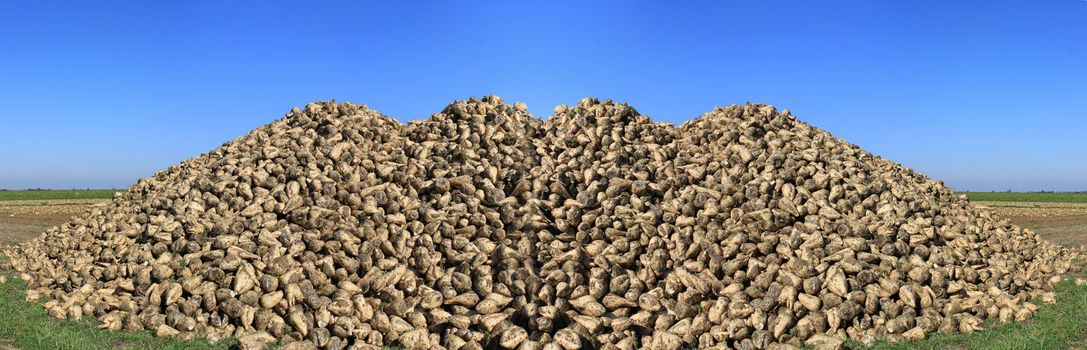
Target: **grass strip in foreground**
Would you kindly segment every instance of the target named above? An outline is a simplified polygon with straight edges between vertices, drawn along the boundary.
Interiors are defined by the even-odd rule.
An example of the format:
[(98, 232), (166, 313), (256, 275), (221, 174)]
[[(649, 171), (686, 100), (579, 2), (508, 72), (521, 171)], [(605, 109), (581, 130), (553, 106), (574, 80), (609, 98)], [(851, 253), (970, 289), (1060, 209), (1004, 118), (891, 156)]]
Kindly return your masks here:
[(98, 321), (92, 318), (81, 321), (57, 320), (49, 317), (39, 303), (25, 301), (26, 283), (9, 275), (6, 283), (0, 284), (0, 341), (0, 345), (9, 345), (24, 350), (40, 350), (67, 349), (79, 350), (120, 349), (198, 349), (228, 349), (236, 342), (231, 338), (212, 344), (205, 340), (183, 341), (154, 336), (151, 331), (131, 332), (113, 332), (103, 329), (97, 328)]
[(854, 341), (847, 342), (847, 348), (854, 349), (896, 350), (917, 349), (1059, 349), (1082, 348), (1087, 344), (1087, 307), (1087, 285), (1077, 287), (1073, 281), (1076, 277), (1084, 277), (1083, 273), (1072, 273), (1070, 277), (1056, 286), (1057, 304), (1047, 305), (1036, 302), (1040, 307), (1035, 316), (1026, 322), (1001, 324), (991, 320), (984, 324), (985, 331), (968, 334), (955, 334), (933, 333), (923, 340), (893, 344), (886, 342), (878, 342), (869, 347)]

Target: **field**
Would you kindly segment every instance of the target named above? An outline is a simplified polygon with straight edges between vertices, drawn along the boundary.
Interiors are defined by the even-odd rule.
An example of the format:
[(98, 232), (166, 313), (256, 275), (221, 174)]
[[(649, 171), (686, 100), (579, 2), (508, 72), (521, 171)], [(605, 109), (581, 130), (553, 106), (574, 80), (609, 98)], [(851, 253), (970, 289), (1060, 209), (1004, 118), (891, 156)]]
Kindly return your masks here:
[(18, 191), (4, 190), (0, 190), (0, 201), (19, 200), (57, 200), (80, 199), (111, 199), (115, 192), (124, 190), (107, 189), (105, 190), (22, 190)]
[[(0, 285), (0, 322), (0, 349), (225, 349), (235, 345), (234, 339), (212, 345), (202, 340), (185, 342), (155, 337), (150, 331), (117, 333), (94, 328), (94, 319), (79, 322), (54, 320), (38, 305), (24, 301), (26, 285), (8, 275), (7, 282)], [(1025, 323), (999, 324), (987, 323), (983, 332), (966, 335), (937, 334), (917, 342), (893, 344), (883, 342), (868, 346), (858, 343), (846, 343), (847, 348), (901, 349), (1082, 349), (1087, 343), (1087, 319), (1080, 316), (1087, 313), (1087, 285), (1076, 285), (1073, 279), (1087, 277), (1081, 273), (1068, 279), (1057, 287), (1057, 305), (1043, 305), (1034, 318)], [(1056, 243), (1068, 246), (1081, 246), (1087, 244), (1087, 193), (975, 193), (965, 193), (979, 206), (988, 208), (1020, 225), (1031, 229)], [(51, 226), (64, 223), (67, 219), (91, 206), (106, 203), (115, 190), (88, 191), (0, 191), (0, 245), (16, 244), (33, 238)]]
[(1029, 228), (1056, 243), (1068, 246), (1082, 246), (1087, 245), (1087, 201), (1087, 193), (971, 193), (967, 194), (975, 205), (988, 208), (1003, 217), (1011, 220), (1018, 225)]
[(50, 227), (64, 223), (73, 215), (78, 214), (93, 205), (108, 202), (108, 199), (53, 199), (39, 200), (0, 200), (0, 246), (24, 241), (35, 236)]
[(1042, 202), (1065, 203), (1087, 203), (1087, 192), (960, 192), (967, 195), (973, 201), (989, 201), (1012, 202)]

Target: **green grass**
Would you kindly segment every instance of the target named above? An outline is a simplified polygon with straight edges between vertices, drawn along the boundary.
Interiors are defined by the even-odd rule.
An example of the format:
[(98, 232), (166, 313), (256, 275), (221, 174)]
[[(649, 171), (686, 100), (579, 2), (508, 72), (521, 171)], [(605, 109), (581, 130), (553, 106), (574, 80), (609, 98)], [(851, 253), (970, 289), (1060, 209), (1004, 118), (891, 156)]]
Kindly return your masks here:
[(1087, 314), (1087, 286), (1076, 286), (1070, 279), (1056, 285), (1057, 303), (1052, 305), (1043, 305), (1036, 301), (1041, 306), (1033, 318), (1023, 323), (998, 324), (991, 321), (984, 324), (985, 331), (968, 334), (954, 334), (932, 333), (925, 339), (918, 341), (894, 344), (886, 342), (878, 342), (869, 347), (853, 341), (847, 343), (847, 348), (858, 349), (893, 350), (920, 349), (1058, 349), (1081, 348), (1087, 343), (1087, 317), (1082, 316)]
[(71, 199), (111, 199), (116, 192), (125, 190), (106, 189), (104, 190), (0, 190), (0, 201), (11, 200), (48, 200)]
[(971, 201), (1003, 201), (1026, 202), (1050, 202), (1073, 203), (1087, 203), (1087, 192), (958, 192), (967, 195)]
[(149, 331), (133, 332), (113, 332), (96, 327), (97, 321), (93, 319), (85, 319), (79, 322), (67, 320), (59, 321), (48, 316), (40, 304), (25, 301), (25, 283), (9, 276), (8, 281), (0, 286), (0, 326), (0, 349), (6, 344), (24, 350), (36, 350), (71, 349), (75, 350), (120, 349), (228, 349), (236, 343), (232, 338), (212, 344), (205, 340), (183, 341), (157, 337)]

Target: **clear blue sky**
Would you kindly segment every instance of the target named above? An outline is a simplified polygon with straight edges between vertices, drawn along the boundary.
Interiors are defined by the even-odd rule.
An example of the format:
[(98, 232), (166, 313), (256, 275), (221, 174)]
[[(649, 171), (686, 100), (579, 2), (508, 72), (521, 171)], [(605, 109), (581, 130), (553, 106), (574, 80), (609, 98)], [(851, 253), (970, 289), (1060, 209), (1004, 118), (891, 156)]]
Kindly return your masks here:
[(771, 103), (870, 151), (942, 180), (959, 190), (1087, 190), (1087, 0), (987, 1), (769, 1), (666, 3), (593, 1), (528, 3), (505, 1), (438, 2), (434, 5), (340, 2), (297, 4), (261, 1), (95, 2), (3, 1), (0, 11), (0, 189), (126, 187), (162, 168), (210, 150), (309, 101), (320, 99), (364, 103), (402, 121), (427, 117), (455, 99), (496, 94), (510, 102), (525, 101), (537, 117), (548, 117), (554, 105), (592, 96), (625, 101), (655, 119), (679, 123), (719, 106), (748, 101)]

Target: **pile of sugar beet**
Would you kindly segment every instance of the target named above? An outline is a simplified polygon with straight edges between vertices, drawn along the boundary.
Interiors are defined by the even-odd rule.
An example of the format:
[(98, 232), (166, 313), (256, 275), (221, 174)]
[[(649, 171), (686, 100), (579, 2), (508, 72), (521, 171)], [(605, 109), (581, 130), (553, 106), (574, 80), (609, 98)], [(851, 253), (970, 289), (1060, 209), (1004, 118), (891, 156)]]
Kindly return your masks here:
[(453, 103), (427, 120), (402, 124), (362, 105), (328, 102), (312, 103), (223, 146), (142, 180), (128, 190), (30, 242), (5, 250), (11, 265), (29, 285), (28, 299), (41, 299), (52, 317), (72, 319), (94, 316), (111, 330), (151, 330), (162, 336), (217, 339), (237, 337), (245, 349), (276, 341), (292, 349), (436, 349), (637, 349), (838, 347), (846, 337), (862, 341), (919, 339), (931, 332), (975, 332), (985, 319), (1025, 321), (1039, 308), (1033, 301), (1053, 302), (1053, 286), (1076, 267), (1079, 250), (1061, 248), (972, 204), (939, 182), (873, 155), (770, 106), (752, 104), (719, 108), (677, 127), (652, 121), (625, 104), (586, 98), (573, 107), (560, 105), (546, 121), (532, 117), (521, 102), (511, 106), (495, 96)]

